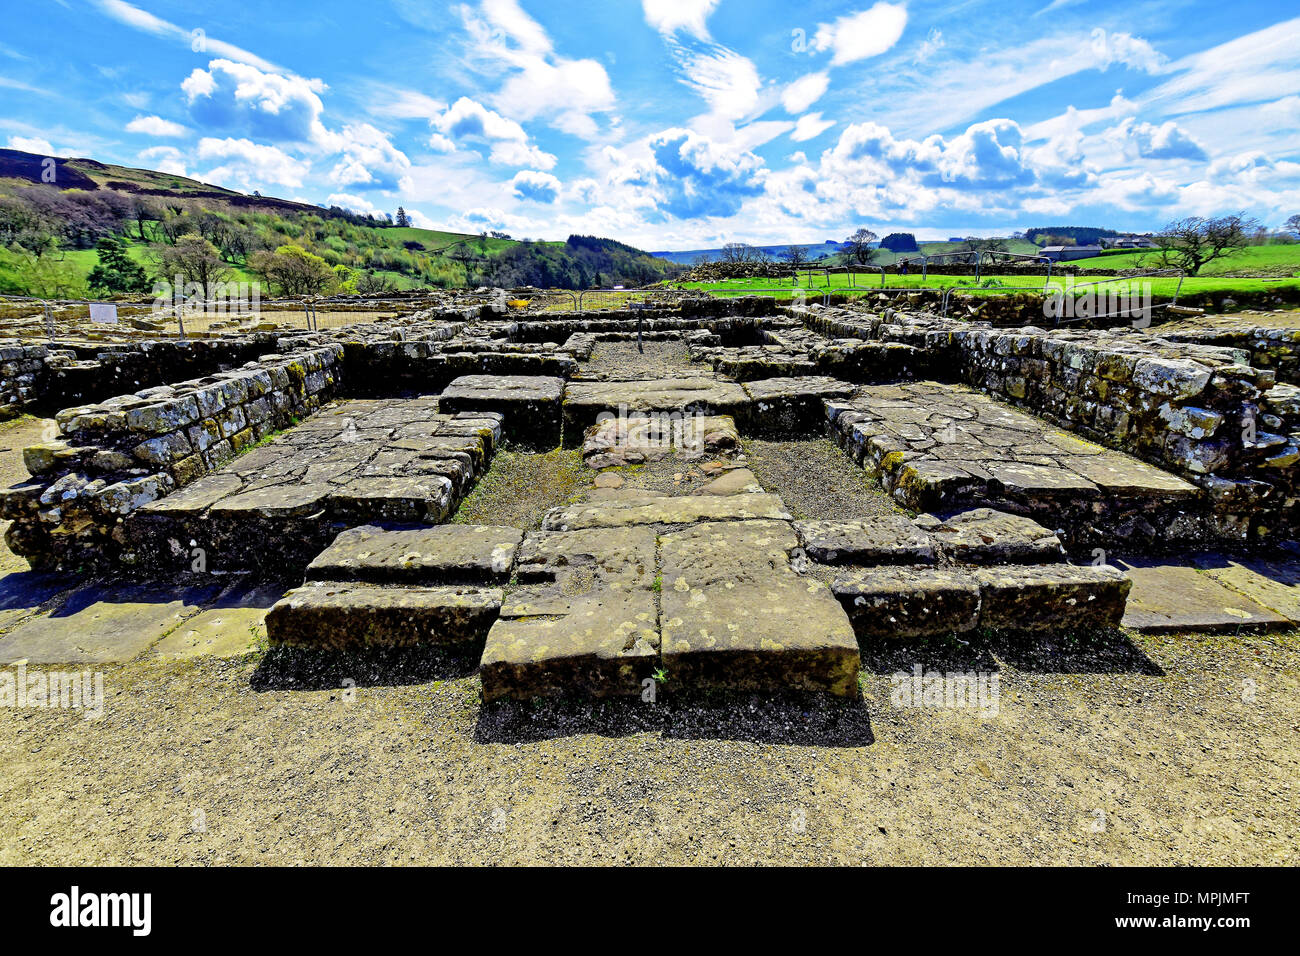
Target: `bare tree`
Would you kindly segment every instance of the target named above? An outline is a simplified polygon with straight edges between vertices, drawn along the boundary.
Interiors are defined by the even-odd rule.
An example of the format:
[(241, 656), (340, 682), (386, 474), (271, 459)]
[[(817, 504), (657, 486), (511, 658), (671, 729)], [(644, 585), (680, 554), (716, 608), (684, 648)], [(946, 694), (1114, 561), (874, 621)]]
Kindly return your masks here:
[(155, 248), (155, 257), (160, 278), (171, 281), (178, 276), (185, 283), (197, 283), (207, 292), (216, 283), (228, 277), (232, 273), (213, 244), (199, 236), (183, 236), (170, 246), (163, 245)]
[(877, 254), (878, 250), (872, 247), (871, 243), (878, 238), (876, 234), (865, 228), (859, 228), (845, 240), (845, 252), (849, 262), (864, 265), (869, 264)]
[(1300, 214), (1289, 216), (1283, 226), (1283, 229), (1300, 237)]
[(723, 245), (719, 254), (720, 261), (730, 263), (747, 264), (761, 261), (759, 251), (749, 244), (740, 242), (731, 242)]
[(1212, 218), (1190, 217), (1170, 222), (1153, 237), (1162, 264), (1180, 268), (1190, 275), (1196, 275), (1205, 265), (1224, 257), (1249, 244), (1251, 235), (1258, 227), (1258, 221), (1239, 213), (1232, 215)]
[(791, 264), (796, 271), (804, 266), (808, 261), (807, 250), (801, 246), (791, 245), (784, 250), (781, 257)]

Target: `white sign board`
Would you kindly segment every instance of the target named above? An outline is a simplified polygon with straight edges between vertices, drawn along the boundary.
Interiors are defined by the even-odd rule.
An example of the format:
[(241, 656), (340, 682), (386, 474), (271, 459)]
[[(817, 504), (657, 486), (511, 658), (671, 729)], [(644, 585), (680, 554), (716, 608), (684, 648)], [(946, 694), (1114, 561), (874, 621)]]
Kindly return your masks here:
[(118, 324), (117, 311), (117, 306), (114, 304), (91, 303), (89, 307), (89, 315), (91, 322), (106, 324)]

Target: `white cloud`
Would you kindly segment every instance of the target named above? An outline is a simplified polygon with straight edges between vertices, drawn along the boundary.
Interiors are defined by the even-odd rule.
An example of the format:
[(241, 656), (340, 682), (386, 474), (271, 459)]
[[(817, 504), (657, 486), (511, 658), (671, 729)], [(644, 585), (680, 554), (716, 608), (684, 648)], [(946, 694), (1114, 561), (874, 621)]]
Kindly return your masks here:
[(648, 24), (664, 35), (670, 35), (682, 29), (703, 41), (709, 38), (706, 21), (718, 4), (718, 0), (642, 0), (643, 11)]
[(8, 148), (48, 156), (55, 155), (55, 151), (49, 140), (39, 137), (28, 137), (13, 135), (8, 138)]
[(397, 189), (412, 166), (407, 156), (393, 145), (388, 135), (369, 124), (347, 125), (337, 136), (342, 156), (330, 174), (331, 181), (339, 185), (389, 190)]
[(278, 185), (299, 188), (310, 171), (310, 164), (292, 157), (277, 147), (253, 142), (247, 139), (205, 137), (198, 142), (197, 157), (201, 160), (218, 160), (220, 164), (203, 175), (206, 179), (247, 191), (254, 189), (264, 190), (267, 186)]
[(904, 4), (892, 4), (881, 0), (867, 10), (841, 17), (831, 23), (820, 24), (812, 42), (812, 48), (817, 51), (832, 51), (831, 65), (840, 65), (876, 56), (887, 51), (899, 41), (907, 22), (907, 10)]
[(1159, 125), (1148, 122), (1138, 122), (1130, 116), (1107, 134), (1115, 142), (1119, 142), (1128, 154), (1134, 158), (1164, 160), (1206, 160), (1208, 156), (1203, 146), (1171, 120)]
[(206, 69), (197, 68), (180, 84), (192, 114), (202, 128), (244, 133), (271, 140), (330, 145), (330, 137), (321, 120), (324, 107), (319, 94), (328, 89), (322, 81), (289, 74), (264, 71), (255, 66), (222, 58), (209, 61)]
[(937, 28), (931, 28), (926, 37), (918, 47), (913, 59), (917, 63), (924, 63), (934, 56), (946, 44), (941, 30)]
[(822, 71), (804, 75), (786, 86), (781, 95), (782, 104), (789, 114), (803, 113), (825, 93), (829, 85), (829, 72)]
[(477, 12), (465, 4), (459, 9), (469, 34), (467, 49), (470, 60), (482, 62), (484, 74), (499, 76), (504, 67), (507, 76), (499, 91), (489, 99), (498, 112), (518, 120), (542, 119), (564, 132), (591, 140), (599, 133), (593, 114), (611, 110), (616, 102), (606, 69), (593, 59), (572, 59), (557, 55), (545, 30), (522, 10), (516, 0), (485, 0)]
[(552, 174), (531, 170), (521, 170), (511, 179), (512, 194), (517, 198), (545, 203), (552, 203), (558, 198), (561, 188), (561, 182)]
[(385, 215), (386, 211), (374, 205), (372, 201), (363, 197), (347, 193), (334, 193), (327, 196), (326, 204), (332, 206), (338, 206), (349, 211), (363, 215), (372, 215), (382, 219)]
[(760, 102), (761, 79), (753, 62), (728, 48), (714, 45), (704, 50), (693, 50), (674, 44), (674, 52), (678, 59), (686, 84), (705, 100), (715, 115), (732, 120), (741, 119), (755, 112)]
[(467, 97), (461, 97), (445, 111), (430, 120), (434, 131), (430, 138), (430, 146), (440, 152), (453, 152), (463, 140), (486, 142), (490, 147), (489, 161), (503, 165), (539, 167), (543, 169), (553, 169), (557, 158), (528, 143), (527, 133), (519, 123), (505, 117)]
[(803, 142), (816, 137), (834, 125), (834, 120), (823, 120), (821, 112), (813, 112), (800, 117), (796, 124), (795, 129), (789, 134), (791, 139), (797, 142)]
[(248, 51), (210, 36), (200, 28), (192, 30), (183, 28), (121, 0), (93, 0), (103, 13), (123, 24), (139, 31), (181, 42), (190, 47), (193, 52), (212, 54), (251, 65), (265, 71), (279, 71), (279, 67)]
[(146, 149), (137, 154), (137, 159), (147, 168), (171, 174), (182, 176), (188, 176), (184, 154), (174, 146), (155, 146)]
[(185, 126), (162, 118), (155, 115), (148, 116), (140, 115), (128, 122), (125, 128), (127, 132), (137, 133), (155, 136), (179, 137), (187, 134), (188, 130)]

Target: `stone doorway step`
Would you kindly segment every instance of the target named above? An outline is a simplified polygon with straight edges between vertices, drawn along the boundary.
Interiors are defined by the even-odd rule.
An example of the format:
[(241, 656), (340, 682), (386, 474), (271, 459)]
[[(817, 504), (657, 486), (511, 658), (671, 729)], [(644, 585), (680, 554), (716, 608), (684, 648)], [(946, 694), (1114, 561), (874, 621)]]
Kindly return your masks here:
[(1074, 629), (1118, 624), (1129, 584), (1117, 569), (1069, 566), (1053, 533), (1024, 519), (988, 511), (947, 519), (880, 516), (858, 522), (792, 522), (779, 496), (742, 490), (730, 495), (666, 495), (639, 489), (629, 495), (595, 490), (592, 499), (547, 513), (541, 530), (525, 534), (510, 528), (463, 526), (352, 529), (312, 562), (307, 583), (286, 596), (267, 616), (271, 642), (334, 649), (382, 645), (435, 645), (481, 652), (480, 673), (485, 701), (549, 696), (630, 696), (644, 693), (649, 681), (674, 693), (719, 690), (774, 693), (793, 690), (855, 696), (862, 643), (969, 630), (978, 626)]

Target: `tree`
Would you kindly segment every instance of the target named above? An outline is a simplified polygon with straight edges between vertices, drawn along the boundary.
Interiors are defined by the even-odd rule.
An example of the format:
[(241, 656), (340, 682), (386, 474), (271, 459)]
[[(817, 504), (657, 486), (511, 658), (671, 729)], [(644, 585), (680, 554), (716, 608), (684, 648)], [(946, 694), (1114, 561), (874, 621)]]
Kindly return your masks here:
[(249, 258), (249, 267), (263, 277), (283, 294), (292, 296), (321, 294), (330, 288), (337, 280), (336, 273), (324, 259), (296, 245), (282, 245), (273, 252), (260, 251)]
[(870, 245), (878, 238), (876, 234), (865, 228), (859, 228), (845, 240), (845, 251), (847, 259), (850, 263), (865, 265), (870, 263), (876, 255), (878, 251)]
[(896, 253), (914, 253), (920, 251), (914, 235), (910, 233), (893, 233), (886, 236), (881, 240), (880, 248)]
[(399, 206), (396, 212), (394, 222), (397, 227), (411, 227), (411, 222), (409, 217), (403, 206)]
[(357, 275), (355, 283), (357, 292), (364, 295), (382, 294), (393, 291), (394, 285), (390, 277), (370, 269)]
[(791, 245), (784, 250), (781, 257), (790, 263), (796, 271), (804, 266), (808, 261), (807, 250), (803, 247), (795, 245)]
[(1300, 237), (1300, 214), (1289, 216), (1284, 224), (1283, 228), (1287, 231)]
[(1160, 264), (1182, 268), (1188, 275), (1196, 275), (1207, 264), (1230, 255), (1249, 243), (1251, 234), (1258, 228), (1258, 221), (1239, 213), (1215, 218), (1190, 217), (1170, 222), (1152, 238), (1158, 248)]
[(175, 281), (177, 276), (183, 284), (195, 283), (202, 287), (206, 294), (210, 294), (216, 283), (224, 280), (231, 274), (231, 270), (222, 259), (219, 252), (211, 242), (196, 235), (183, 235), (170, 246), (164, 245), (156, 247), (154, 254), (160, 275), (167, 281)]
[(719, 261), (737, 264), (750, 264), (760, 261), (759, 251), (747, 243), (737, 242), (731, 242), (723, 245), (719, 253)]
[(96, 246), (98, 262), (88, 275), (88, 286), (97, 293), (141, 293), (149, 290), (150, 285), (146, 270), (129, 256), (123, 243), (115, 238), (107, 237), (99, 240)]

